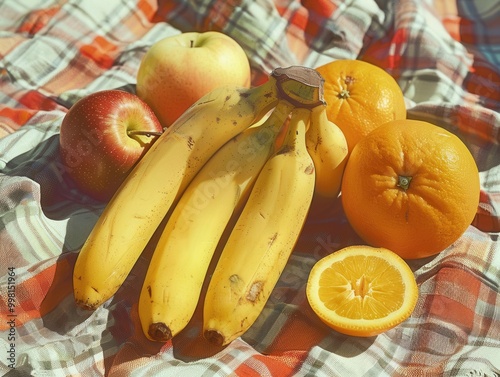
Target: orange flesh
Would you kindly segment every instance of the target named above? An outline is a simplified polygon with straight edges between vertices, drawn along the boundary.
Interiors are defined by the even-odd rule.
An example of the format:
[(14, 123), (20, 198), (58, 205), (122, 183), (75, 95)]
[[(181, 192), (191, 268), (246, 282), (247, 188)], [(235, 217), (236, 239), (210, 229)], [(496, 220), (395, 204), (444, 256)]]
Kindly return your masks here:
[(380, 260), (375, 264), (368, 265), (368, 258), (364, 256), (350, 256), (339, 262), (342, 266), (331, 267), (325, 271), (320, 279), (319, 295), (326, 307), (343, 317), (355, 319), (373, 319), (382, 318), (401, 307), (404, 294), (404, 284), (399, 273), (387, 262)]

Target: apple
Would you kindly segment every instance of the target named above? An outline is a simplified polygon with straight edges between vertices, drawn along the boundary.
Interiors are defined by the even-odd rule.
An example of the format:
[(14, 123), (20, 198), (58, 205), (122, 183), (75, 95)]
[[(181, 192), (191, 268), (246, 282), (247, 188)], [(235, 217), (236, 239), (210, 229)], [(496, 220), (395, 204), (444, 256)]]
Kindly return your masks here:
[(59, 150), (64, 172), (68, 174), (80, 190), (91, 197), (100, 201), (108, 201), (112, 196), (137, 162), (145, 153), (163, 131), (161, 124), (149, 106), (136, 95), (122, 90), (103, 90), (86, 96), (75, 103), (65, 115), (61, 125), (59, 138), (60, 144)]
[(249, 61), (242, 47), (233, 39), (227, 35), (216, 31), (209, 31), (204, 33), (188, 32), (164, 38), (154, 43), (146, 53), (141, 61), (137, 74), (137, 95), (151, 107), (164, 127), (168, 127), (195, 102), (204, 95), (218, 87), (226, 85), (233, 85), (243, 87), (249, 87), (251, 83), (251, 74)]

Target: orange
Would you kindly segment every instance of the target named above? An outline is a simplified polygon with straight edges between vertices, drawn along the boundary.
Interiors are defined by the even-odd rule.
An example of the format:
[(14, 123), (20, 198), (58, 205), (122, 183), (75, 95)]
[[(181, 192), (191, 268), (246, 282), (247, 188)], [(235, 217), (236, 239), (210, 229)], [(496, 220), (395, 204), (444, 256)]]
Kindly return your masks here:
[(370, 63), (359, 60), (346, 59), (333, 61), (315, 69), (324, 77), (324, 97), (327, 103), (327, 111), (329, 120), (336, 124), (343, 132), (347, 141), (349, 154), (358, 141), (380, 125), (389, 121), (406, 118), (406, 108), (403, 93), (395, 79), (383, 69)]
[(330, 254), (316, 262), (310, 273), (306, 288), (306, 295), (311, 307), (323, 322), (339, 332), (349, 335), (368, 337), (377, 335), (394, 327), (408, 318), (414, 310), (418, 297), (418, 288), (412, 271), (405, 261), (392, 251), (382, 248), (374, 248), (363, 245), (358, 246), (350, 246)]
[(386, 123), (375, 130), (359, 142), (353, 150), (346, 166), (343, 177), (341, 198), (346, 217), (353, 228), (364, 241), (373, 246), (388, 248), (406, 259), (415, 259), (435, 255), (449, 246), (463, 234), (474, 218), (479, 204), (480, 188), (478, 169), (474, 159), (467, 147), (458, 137), (442, 128), (427, 122), (415, 120), (400, 120)]

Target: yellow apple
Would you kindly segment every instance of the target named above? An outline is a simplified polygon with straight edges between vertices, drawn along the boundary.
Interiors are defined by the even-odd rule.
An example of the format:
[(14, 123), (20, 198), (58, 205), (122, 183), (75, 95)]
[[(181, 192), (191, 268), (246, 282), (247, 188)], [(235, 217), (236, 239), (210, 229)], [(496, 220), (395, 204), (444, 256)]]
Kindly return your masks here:
[(243, 49), (234, 39), (223, 33), (211, 31), (201, 33), (188, 32), (162, 39), (153, 44), (142, 59), (137, 75), (137, 95), (152, 108), (164, 128), (168, 127), (195, 102), (204, 95), (216, 88), (225, 85), (232, 85), (244, 87), (250, 87), (251, 76), (249, 61)]

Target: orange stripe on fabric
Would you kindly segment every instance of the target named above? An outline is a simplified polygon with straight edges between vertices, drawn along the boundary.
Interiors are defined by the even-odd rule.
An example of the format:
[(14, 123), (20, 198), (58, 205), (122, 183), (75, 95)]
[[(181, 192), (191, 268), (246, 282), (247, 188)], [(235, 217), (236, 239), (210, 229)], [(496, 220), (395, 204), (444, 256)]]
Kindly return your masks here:
[[(133, 36), (132, 39), (141, 39), (145, 34), (149, 32), (151, 28), (152, 20), (155, 15), (156, 8), (151, 6), (150, 1), (146, 0), (141, 0), (138, 6), (143, 6), (143, 9), (137, 11), (132, 14), (128, 18), (124, 19), (120, 27), (124, 29)], [(137, 18), (141, 20), (140, 22), (137, 22)], [(144, 21), (146, 18), (149, 22)]]
[(8, 118), (21, 127), (23, 125), (38, 111), (19, 108), (0, 107), (0, 117)]
[(99, 67), (104, 69), (108, 69), (112, 66), (115, 59), (115, 54), (118, 50), (116, 45), (115, 45), (105, 38), (101, 36), (96, 36), (91, 44), (83, 45), (80, 49), (81, 54), (86, 57), (94, 61)]
[(137, 4), (137, 8), (145, 15), (147, 19), (151, 21), (155, 15), (157, 10), (156, 6), (152, 4), (153, 3), (149, 0), (139, 0)]
[[(72, 292), (72, 274), (74, 262), (76, 259), (76, 254), (69, 254), (57, 262), (34, 276), (16, 285), (16, 293), (15, 318), (16, 326), (18, 327), (33, 319), (40, 318), (51, 311), (56, 308), (63, 299)], [(6, 315), (6, 311), (2, 310), (0, 325), (0, 331), (8, 328), (7, 322), (4, 318)]]
[(302, 8), (298, 10), (291, 16), (291, 17), (289, 22), (294, 25), (303, 30), (305, 30), (308, 25), (308, 16), (306, 10)]
[(457, 17), (449, 17), (442, 20), (443, 24), (443, 25), (453, 39), (460, 42), (461, 41), (461, 37), (460, 30), (461, 19)]
[(266, 349), (266, 353), (275, 354), (294, 350), (297, 351), (307, 351), (311, 348), (320, 343), (323, 338), (328, 334), (329, 330), (319, 319), (312, 310), (307, 302), (303, 302), (301, 305), (303, 308), (287, 318), (287, 322), (283, 323), (281, 331), (276, 335), (272, 344)]
[(33, 35), (37, 33), (47, 25), (47, 24), (61, 8), (62, 4), (56, 6), (44, 9), (38, 9), (30, 13), (28, 17), (27, 16), (19, 27), (17, 31), (21, 33), (25, 33)]
[[(251, 358), (247, 359), (244, 363), (235, 368), (234, 373), (236, 376), (243, 377), (258, 377), (263, 376), (261, 372), (265, 368), (267, 373), (268, 370), (272, 376), (287, 376), (292, 375), (292, 372), (297, 368), (300, 363), (297, 359), (290, 366), (289, 363), (285, 363), (286, 359), (280, 356), (268, 356), (257, 354), (251, 356)], [(259, 360), (262, 364), (260, 366)]]
[(50, 81), (44, 85), (44, 89), (56, 95), (63, 93), (70, 90), (81, 88), (86, 86), (102, 74), (102, 70), (95, 69), (95, 64), (87, 64), (87, 61), (80, 56), (73, 60), (70, 65), (63, 70)]
[[(480, 285), (480, 281), (472, 275), (466, 271), (455, 268), (443, 267), (438, 273), (436, 277), (436, 286), (433, 294), (427, 295), (425, 305), (427, 313), (438, 320), (453, 324), (460, 327), (466, 332), (470, 332), (474, 325), (476, 300), (479, 295)], [(460, 297), (451, 298), (449, 293), (458, 291), (464, 292)]]

